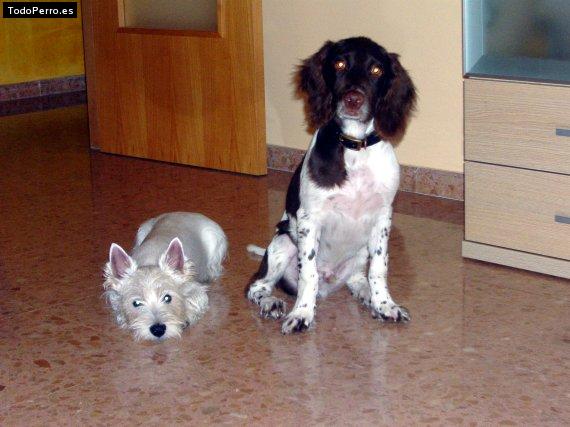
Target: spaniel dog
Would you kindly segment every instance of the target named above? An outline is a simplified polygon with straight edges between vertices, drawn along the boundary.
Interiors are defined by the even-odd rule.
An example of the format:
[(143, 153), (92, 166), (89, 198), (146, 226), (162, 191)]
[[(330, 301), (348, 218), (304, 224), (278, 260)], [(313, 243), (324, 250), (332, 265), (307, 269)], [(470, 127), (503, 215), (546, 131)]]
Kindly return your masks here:
[(285, 318), (281, 328), (284, 334), (306, 330), (314, 321), (317, 296), (322, 297), (346, 284), (353, 295), (371, 310), (373, 316), (383, 321), (405, 322), (411, 319), (408, 310), (395, 302), (390, 295), (387, 282), (388, 260), (388, 243), (392, 218), (392, 204), (399, 185), (399, 166), (391, 143), (402, 136), (415, 105), (416, 92), (410, 77), (399, 61), (397, 54), (390, 53), (368, 38), (356, 37), (334, 42), (326, 42), (319, 51), (302, 62), (296, 75), (298, 92), (305, 98), (309, 124), (316, 129), (306, 155), (291, 179), (286, 198), (286, 210), (276, 229), (276, 233), (266, 250), (253, 246), (248, 249), (264, 257), (246, 292), (248, 299), (260, 306), (261, 316), (277, 319), (285, 314), (285, 302), (271, 295), (276, 285), (296, 297), (295, 305)]

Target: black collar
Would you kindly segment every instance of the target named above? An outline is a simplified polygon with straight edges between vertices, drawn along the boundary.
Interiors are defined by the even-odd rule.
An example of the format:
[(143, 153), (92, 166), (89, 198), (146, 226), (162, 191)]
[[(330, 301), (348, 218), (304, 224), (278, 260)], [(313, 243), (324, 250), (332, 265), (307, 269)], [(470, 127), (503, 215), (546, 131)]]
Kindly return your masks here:
[(374, 132), (368, 135), (363, 139), (359, 139), (343, 134), (340, 126), (333, 119), (329, 124), (337, 139), (340, 144), (346, 148), (357, 151), (364, 149), (377, 143), (381, 141), (381, 138)]

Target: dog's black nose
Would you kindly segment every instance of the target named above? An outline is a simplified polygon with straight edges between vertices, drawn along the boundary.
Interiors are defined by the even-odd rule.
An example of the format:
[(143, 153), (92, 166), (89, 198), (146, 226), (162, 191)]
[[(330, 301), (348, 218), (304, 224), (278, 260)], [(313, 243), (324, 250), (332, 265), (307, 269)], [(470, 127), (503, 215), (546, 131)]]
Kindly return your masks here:
[(345, 105), (348, 109), (355, 110), (359, 110), (364, 102), (364, 95), (357, 91), (352, 90), (348, 92), (343, 96), (343, 101)]
[(150, 331), (154, 336), (159, 337), (163, 336), (166, 330), (166, 325), (160, 323), (156, 323), (158, 324), (155, 324), (150, 327)]

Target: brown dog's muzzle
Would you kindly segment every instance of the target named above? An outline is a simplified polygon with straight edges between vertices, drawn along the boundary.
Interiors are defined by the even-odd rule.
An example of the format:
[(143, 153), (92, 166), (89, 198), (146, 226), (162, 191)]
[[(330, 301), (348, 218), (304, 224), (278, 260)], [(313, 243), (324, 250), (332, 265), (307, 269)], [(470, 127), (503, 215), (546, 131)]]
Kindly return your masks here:
[(359, 91), (352, 90), (345, 93), (342, 99), (344, 104), (345, 109), (351, 114), (355, 114), (359, 112), (365, 100), (365, 96)]

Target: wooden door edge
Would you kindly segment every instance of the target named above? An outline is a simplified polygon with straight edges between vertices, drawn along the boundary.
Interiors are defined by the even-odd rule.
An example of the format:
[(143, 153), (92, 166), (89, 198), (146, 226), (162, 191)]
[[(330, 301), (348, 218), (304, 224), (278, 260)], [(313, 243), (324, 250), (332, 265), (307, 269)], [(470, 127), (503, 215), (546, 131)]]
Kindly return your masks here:
[(89, 124), (90, 146), (93, 149), (100, 149), (97, 121), (97, 116), (96, 99), (94, 95), (96, 93), (94, 52), (95, 50), (94, 44), (93, 19), (93, 2), (97, 0), (83, 0), (81, 3), (83, 37), (84, 59), (85, 74), (87, 89), (88, 118)]
[(254, 86), (256, 102), (255, 111), (257, 133), (257, 139), (256, 143), (258, 146), (260, 159), (259, 160), (260, 167), (256, 169), (255, 175), (267, 175), (267, 146), (266, 123), (265, 98), (264, 52), (263, 37), (263, 12), (261, 0), (252, 0), (251, 4), (253, 21), (252, 24), (253, 29), (254, 45), (253, 51), (255, 68), (260, 70), (259, 74), (256, 79), (256, 83)]

